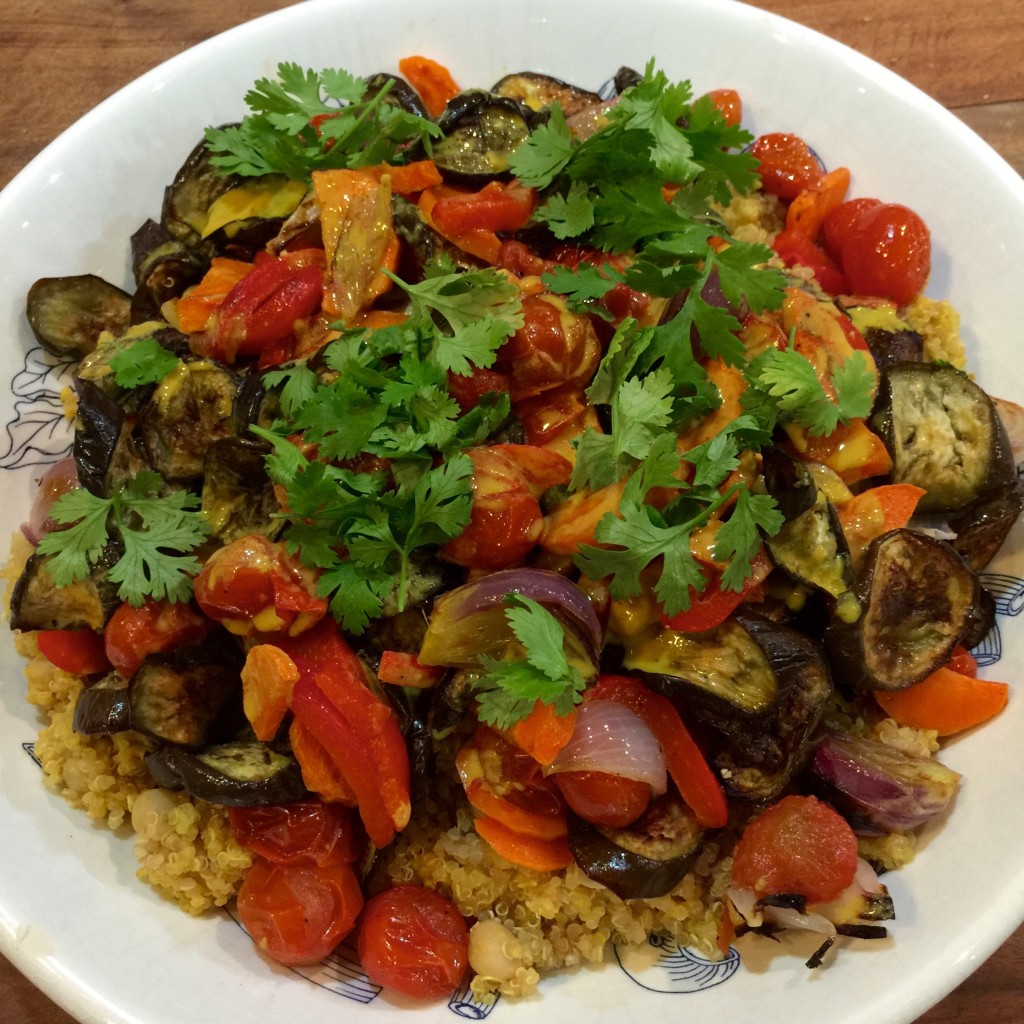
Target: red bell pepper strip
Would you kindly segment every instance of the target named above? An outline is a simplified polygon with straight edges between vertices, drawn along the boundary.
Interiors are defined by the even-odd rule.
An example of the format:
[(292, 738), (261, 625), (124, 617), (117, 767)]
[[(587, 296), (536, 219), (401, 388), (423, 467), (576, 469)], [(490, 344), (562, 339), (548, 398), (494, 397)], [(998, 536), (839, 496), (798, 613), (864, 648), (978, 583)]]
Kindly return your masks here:
[(296, 717), (325, 749), (356, 796), (360, 817), (371, 841), (379, 848), (387, 846), (395, 836), (395, 825), (382, 799), (378, 775), (371, 751), (352, 724), (327, 696), (319, 683), (326, 677), (303, 674), (295, 684), (292, 693), (292, 710)]
[(720, 783), (689, 733), (678, 712), (668, 699), (649, 690), (637, 678), (615, 675), (603, 675), (586, 691), (585, 699), (604, 699), (616, 701), (630, 708), (648, 725), (663, 751), (668, 771), (682, 798), (693, 811), (699, 823), (705, 828), (721, 828), (727, 824), (729, 815), (725, 794)]
[(777, 234), (771, 244), (777, 255), (788, 267), (797, 264), (810, 268), (822, 289), (831, 294), (842, 294), (849, 290), (846, 280), (842, 272), (825, 250), (803, 235), (790, 230), (783, 230)]
[(491, 182), (476, 193), (450, 194), (438, 199), (431, 210), (431, 217), (437, 230), (447, 237), (463, 235), (472, 231), (508, 232), (518, 230), (526, 226), (536, 205), (537, 195), (535, 190), (513, 181), (506, 184)]
[[(275, 643), (292, 659), (300, 673), (300, 679), (313, 679), (326, 698), (352, 728), (367, 752), (369, 769), (376, 779), (378, 798), (391, 821), (393, 831), (403, 829), (408, 823), (411, 811), (409, 788), (409, 760), (405, 742), (392, 709), (368, 688), (364, 665), (348, 645), (335, 621), (328, 617), (300, 636), (275, 639)], [(359, 796), (362, 810), (362, 799), (353, 779), (348, 779)], [(328, 745), (332, 757), (336, 752)]]
[(90, 675), (106, 672), (111, 666), (105, 652), (103, 636), (86, 627), (81, 629), (61, 629), (40, 631), (36, 637), (38, 647), (41, 654), (54, 666), (73, 675)]
[(721, 586), (721, 577), (716, 573), (703, 592), (691, 592), (691, 607), (671, 616), (663, 615), (662, 622), (675, 631), (686, 633), (707, 631), (721, 625), (741, 603), (751, 598), (772, 569), (772, 564), (762, 550), (752, 562), (751, 573), (739, 591), (724, 590)]
[(439, 667), (421, 665), (413, 653), (387, 650), (382, 653), (377, 673), (381, 682), (399, 686), (425, 689), (433, 686), (440, 681), (446, 669)]

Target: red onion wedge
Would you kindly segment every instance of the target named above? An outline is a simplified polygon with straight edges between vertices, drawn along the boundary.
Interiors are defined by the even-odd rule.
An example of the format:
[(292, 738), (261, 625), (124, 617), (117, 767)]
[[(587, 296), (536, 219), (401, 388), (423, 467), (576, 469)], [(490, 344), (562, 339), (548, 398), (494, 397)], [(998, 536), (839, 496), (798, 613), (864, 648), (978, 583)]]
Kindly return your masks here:
[(566, 629), (567, 642), (577, 649), (576, 653), (596, 671), (602, 640), (601, 625), (588, 598), (574, 583), (559, 574), (545, 570), (522, 568), (498, 571), (470, 582), (439, 597), (435, 603), (418, 658), (422, 665), (471, 667), (479, 664), (482, 655), (499, 656), (513, 637), (505, 617), (505, 597), (510, 593), (517, 593), (536, 601), (553, 614)]
[(880, 835), (916, 828), (945, 811), (957, 791), (960, 775), (932, 758), (916, 756), (875, 741), (847, 736), (829, 736), (817, 746), (810, 768), (819, 792), (846, 818), (856, 833), (865, 836)]
[(22, 527), (22, 531), (31, 543), (37, 544), (42, 537), (59, 526), (50, 519), (50, 510), (59, 497), (79, 486), (79, 482), (76, 462), (72, 457), (66, 457), (48, 467), (40, 479), (31, 509), (29, 520)]
[(575, 727), (571, 738), (550, 767), (551, 773), (585, 771), (601, 772), (648, 783), (656, 796), (664, 793), (667, 787), (666, 762), (661, 748), (650, 729), (638, 715), (626, 706), (614, 701), (596, 699), (583, 702), (577, 709)]

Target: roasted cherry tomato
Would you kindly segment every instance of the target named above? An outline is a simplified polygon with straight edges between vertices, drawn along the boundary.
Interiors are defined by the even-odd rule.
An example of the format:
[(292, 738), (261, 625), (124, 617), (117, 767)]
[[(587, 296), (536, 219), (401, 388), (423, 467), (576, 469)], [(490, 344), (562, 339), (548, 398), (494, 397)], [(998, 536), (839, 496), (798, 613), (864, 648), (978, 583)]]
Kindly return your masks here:
[(400, 885), (375, 895), (366, 905), (359, 931), (358, 950), (360, 961), (371, 982), (413, 998), (432, 999), (445, 997), (460, 985), (468, 969), (469, 932), (465, 920), (452, 902), (438, 892), (421, 885)]
[(327, 613), (327, 601), (317, 596), (315, 576), (288, 553), (282, 543), (273, 542), (261, 534), (249, 534), (213, 552), (195, 581), (194, 591), (196, 600), (203, 612), (236, 635), (250, 637), (260, 634), (280, 634), (296, 635), (316, 624)]
[(648, 806), (651, 796), (651, 786), (645, 782), (599, 771), (570, 771), (556, 773), (553, 777), (567, 804), (579, 817), (595, 825), (614, 828), (622, 828), (636, 821)]
[(116, 611), (107, 624), (104, 635), (106, 656), (119, 674), (127, 678), (133, 675), (147, 655), (170, 651), (182, 646), (197, 644), (203, 640), (211, 627), (210, 621), (200, 614), (189, 604), (166, 601), (147, 600), (143, 605), (136, 607), (126, 602)]
[(548, 487), (567, 482), (571, 473), (571, 464), (559, 454), (528, 445), (496, 445), (469, 449), (468, 454), (473, 464), (473, 502), (470, 521), (462, 533), (441, 548), (442, 557), (463, 567), (495, 570), (516, 565), (536, 545), (543, 529), (543, 517), (538, 498)]
[(477, 405), (482, 397), (487, 394), (507, 394), (510, 389), (510, 381), (508, 375), (484, 368), (473, 367), (471, 374), (463, 375), (448, 371), (448, 391), (459, 405), (461, 412), (465, 414)]
[(842, 272), (826, 251), (805, 236), (796, 232), (784, 230), (776, 235), (772, 242), (772, 248), (788, 267), (797, 264), (810, 268), (822, 289), (831, 294), (838, 294), (847, 291), (847, 282)]
[(791, 201), (803, 190), (817, 185), (824, 173), (819, 160), (804, 140), (795, 135), (787, 133), (769, 133), (756, 139), (750, 148), (750, 153), (759, 160), (763, 191)]
[(771, 806), (747, 825), (733, 852), (732, 881), (734, 885), (752, 890), (760, 897), (779, 894), (800, 894), (812, 903), (827, 902), (835, 898), (853, 882), (857, 866), (857, 839), (846, 820), (828, 804), (809, 796), (789, 796)]
[(742, 101), (740, 95), (736, 90), (728, 88), (722, 88), (709, 91), (706, 96), (721, 113), (729, 126), (738, 126), (742, 120)]
[(238, 843), (275, 864), (286, 865), (306, 863), (321, 866), (336, 863), (352, 863), (358, 858), (363, 844), (357, 837), (349, 808), (314, 800), (308, 800), (295, 803), (252, 807), (228, 807), (228, 815)]
[(41, 654), (57, 668), (75, 675), (92, 675), (107, 671), (111, 666), (104, 648), (104, 638), (89, 628), (73, 629), (43, 630), (36, 634), (37, 645)]
[(237, 908), (243, 927), (259, 948), (276, 961), (290, 965), (316, 964), (331, 952), (351, 931), (363, 906), (363, 899), (358, 880), (349, 863), (279, 865), (259, 856), (247, 874), (238, 893)]
[(879, 199), (862, 197), (848, 200), (840, 204), (827, 214), (822, 224), (822, 243), (826, 251), (837, 263), (841, 262), (843, 246), (855, 223), (862, 213), (882, 205)]
[(522, 306), (524, 324), (498, 351), (495, 368), (510, 377), (512, 402), (540, 394), (576, 381), (589, 382), (601, 357), (601, 347), (590, 318), (569, 312), (562, 297), (544, 293), (525, 297)]
[[(842, 270), (853, 293), (888, 298), (902, 306), (912, 301), (923, 289), (929, 277), (931, 262), (930, 232), (923, 220), (912, 210), (900, 204), (880, 204), (861, 208), (850, 220), (843, 232), (833, 223), (834, 245), (839, 246)], [(832, 215), (839, 214), (843, 209), (844, 203)]]

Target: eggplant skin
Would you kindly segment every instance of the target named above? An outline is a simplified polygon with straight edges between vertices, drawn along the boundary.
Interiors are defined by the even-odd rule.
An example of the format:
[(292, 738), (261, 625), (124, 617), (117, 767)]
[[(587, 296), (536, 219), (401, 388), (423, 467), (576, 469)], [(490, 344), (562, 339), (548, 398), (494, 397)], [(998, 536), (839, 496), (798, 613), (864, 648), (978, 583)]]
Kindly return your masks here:
[(10, 626), (13, 631), (89, 628), (100, 633), (122, 601), (117, 595), (118, 586), (107, 579), (107, 573), (124, 551), (118, 544), (109, 543), (89, 575), (84, 579), (61, 588), (56, 587), (47, 569), (51, 556), (34, 554), (30, 557), (12, 592), (10, 607)]
[(959, 511), (973, 505), (1011, 484), (1015, 478), (1015, 464), (1006, 431), (989, 396), (963, 372), (944, 364), (898, 363), (884, 374), (872, 426), (880, 433), (893, 459), (892, 483), (911, 483), (926, 490), (918, 506), (919, 511)]
[(579, 867), (589, 878), (600, 883), (624, 900), (657, 898), (671, 892), (685, 877), (703, 845), (704, 835), (693, 814), (677, 795), (670, 792), (654, 800), (636, 822), (623, 829), (599, 828), (571, 814), (568, 838), (570, 848)]
[(1018, 480), (1011, 485), (956, 517), (950, 523), (957, 535), (952, 545), (974, 572), (979, 572), (986, 567), (999, 550), (1024, 508), (1024, 493)]
[(971, 623), (981, 597), (979, 580), (949, 544), (905, 528), (891, 531), (872, 541), (853, 588), (863, 609), (860, 618), (851, 624), (834, 619), (824, 633), (825, 648), (834, 673), (844, 683), (857, 691), (903, 689), (917, 682), (945, 663)]

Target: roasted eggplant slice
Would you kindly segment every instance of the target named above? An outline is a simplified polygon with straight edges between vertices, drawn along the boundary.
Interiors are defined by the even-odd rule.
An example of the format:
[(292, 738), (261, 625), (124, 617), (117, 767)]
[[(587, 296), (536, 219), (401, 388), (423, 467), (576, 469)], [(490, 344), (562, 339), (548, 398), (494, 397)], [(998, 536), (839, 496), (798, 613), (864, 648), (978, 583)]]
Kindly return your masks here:
[(968, 627), (980, 598), (980, 582), (949, 544), (908, 529), (893, 530), (872, 541), (853, 588), (863, 610), (857, 622), (832, 621), (825, 633), (825, 646), (833, 671), (841, 681), (857, 690), (899, 690), (919, 681), (946, 662)]
[(193, 249), (212, 256), (215, 247), (202, 239), (210, 207), (218, 197), (240, 184), (241, 179), (236, 176), (223, 174), (211, 165), (205, 139), (199, 142), (190, 153), (165, 191), (160, 223), (168, 234)]
[(132, 728), (156, 739), (182, 746), (198, 748), (212, 741), (215, 730), (235, 708), (241, 692), (238, 665), (213, 645), (181, 647), (173, 652), (148, 655), (130, 680), (128, 695)]
[(572, 815), (568, 837), (569, 845), (577, 864), (588, 877), (600, 883), (624, 900), (658, 898), (671, 892), (687, 874), (702, 845), (705, 833), (690, 810), (675, 793), (667, 793), (653, 801), (637, 821), (625, 828), (615, 829), (595, 826)]
[(423, 118), (429, 118), (429, 113), (419, 96), (406, 80), (399, 76), (387, 73), (376, 73), (366, 79), (366, 92), (363, 99), (368, 100), (377, 96), (385, 88), (389, 89), (383, 101), (404, 111)]
[(1018, 482), (1014, 482), (1001, 491), (949, 521), (951, 528), (957, 532), (952, 545), (974, 572), (979, 572), (985, 568), (999, 550), (1024, 508), (1024, 495)]
[(202, 476), (206, 454), (211, 443), (234, 434), (234, 403), (241, 385), (241, 378), (227, 367), (205, 360), (183, 363), (159, 384), (140, 418), (137, 430), (152, 467), (170, 482), (183, 483), (196, 481)]
[(288, 803), (304, 799), (308, 796), (297, 761), (290, 755), (276, 751), (268, 745), (257, 741), (240, 741), (212, 746), (198, 752), (191, 752), (178, 746), (168, 746), (146, 756), (145, 761), (156, 782), (165, 788), (182, 788), (192, 797), (225, 806), (261, 806)]
[(534, 111), (540, 111), (551, 107), (556, 101), (567, 118), (585, 109), (602, 104), (602, 98), (596, 93), (581, 89), (556, 78), (535, 72), (524, 71), (503, 76), (491, 89), (492, 94), (512, 99)]
[(78, 359), (94, 350), (103, 331), (118, 335), (128, 329), (131, 317), (131, 295), (93, 274), (66, 277), (38, 279), (29, 289), (26, 307), (27, 320), (36, 338), (45, 349), (58, 356)]
[(508, 161), (511, 154), (530, 134), (530, 111), (517, 101), (479, 90), (460, 93), (451, 100), (437, 123), (444, 137), (432, 144), (431, 151), (435, 163), (445, 178), (472, 185), (482, 185), (496, 177), (509, 176)]
[(35, 554), (30, 557), (12, 592), (10, 627), (17, 630), (39, 630), (89, 628), (100, 632), (121, 603), (116, 586), (107, 579), (107, 572), (121, 556), (121, 548), (111, 542), (107, 547), (89, 575), (80, 581), (58, 589), (53, 582), (47, 567), (53, 556)]
[(923, 360), (924, 338), (898, 315), (897, 307), (893, 303), (880, 300), (874, 304), (845, 306), (844, 310), (863, 337), (879, 371), (885, 371), (898, 363), (909, 362), (919, 362)]
[(225, 544), (251, 533), (258, 532), (272, 537), (283, 527), (283, 522), (272, 517), (281, 510), (265, 466), (266, 446), (255, 441), (238, 437), (227, 437), (214, 441), (208, 448), (204, 462), (201, 508), (213, 536)]
[(916, 484), (927, 492), (918, 505), (920, 511), (959, 511), (1010, 485), (1015, 479), (1014, 461), (1004, 427), (989, 396), (964, 373), (948, 365), (925, 363), (900, 363), (885, 372), (872, 425), (885, 441), (893, 460), (892, 482)]
[(809, 742), (832, 690), (829, 670), (816, 645), (803, 634), (742, 609), (718, 629), (704, 633), (686, 634), (658, 626), (626, 641), (623, 665), (627, 670), (641, 672), (650, 686), (679, 703), (687, 713), (715, 729), (720, 738), (713, 746), (711, 759), (732, 796), (761, 803), (776, 798), (799, 770), (810, 751)]
[(75, 732), (91, 735), (107, 735), (130, 728), (130, 712), (128, 696), (128, 681), (115, 672), (111, 672), (81, 692), (74, 706), (72, 727)]
[(132, 299), (131, 314), (133, 323), (159, 318), (162, 304), (170, 299), (180, 297), (189, 286), (199, 281), (209, 265), (208, 258), (188, 247), (178, 239), (173, 238), (160, 224), (148, 219), (132, 236), (131, 241), (133, 272), (137, 287)]
[(812, 473), (807, 466), (779, 449), (773, 448), (764, 452), (764, 476), (767, 489), (776, 500), (785, 518), (782, 528), (766, 542), (773, 562), (796, 580), (821, 590), (836, 600), (836, 615), (857, 618), (858, 608), (850, 590), (852, 582), (852, 570), (849, 549), (835, 509), (815, 483)]

